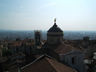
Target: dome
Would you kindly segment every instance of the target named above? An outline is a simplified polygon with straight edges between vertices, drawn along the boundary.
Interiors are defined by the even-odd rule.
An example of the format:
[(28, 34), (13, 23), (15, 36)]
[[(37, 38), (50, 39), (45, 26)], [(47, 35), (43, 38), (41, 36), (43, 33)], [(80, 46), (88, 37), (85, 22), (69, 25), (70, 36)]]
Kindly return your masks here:
[(54, 24), (47, 32), (47, 40), (48, 44), (55, 45), (53, 44), (58, 44), (62, 43), (63, 39), (63, 32), (56, 24), (56, 19), (54, 20)]
[(63, 32), (56, 24), (55, 22), (54, 25), (47, 31), (50, 32)]

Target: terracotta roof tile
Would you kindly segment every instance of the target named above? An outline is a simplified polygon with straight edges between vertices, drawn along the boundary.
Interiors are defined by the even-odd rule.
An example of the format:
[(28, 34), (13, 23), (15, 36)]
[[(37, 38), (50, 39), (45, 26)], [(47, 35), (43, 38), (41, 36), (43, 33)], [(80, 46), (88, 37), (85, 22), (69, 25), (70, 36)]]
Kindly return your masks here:
[(8, 45), (13, 46), (21, 46), (22, 42), (12, 42)]
[(43, 57), (39, 59), (30, 65), (22, 69), (22, 72), (77, 72), (75, 70), (67, 66), (62, 64), (55, 60), (55, 59), (44, 56)]
[(54, 51), (59, 54), (65, 54), (74, 50), (81, 51), (81, 50), (70, 45), (64, 44), (62, 44), (58, 46)]
[(48, 61), (53, 67), (56, 71), (57, 72), (77, 72), (75, 70), (61, 63), (57, 61), (52, 59), (46, 58)]

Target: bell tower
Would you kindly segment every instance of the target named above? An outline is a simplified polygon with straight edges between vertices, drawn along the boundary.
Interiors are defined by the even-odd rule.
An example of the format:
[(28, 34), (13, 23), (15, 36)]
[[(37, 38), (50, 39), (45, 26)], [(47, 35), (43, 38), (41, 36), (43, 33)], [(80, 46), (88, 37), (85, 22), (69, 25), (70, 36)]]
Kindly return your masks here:
[(40, 31), (35, 31), (35, 45), (37, 46), (41, 45), (41, 35)]

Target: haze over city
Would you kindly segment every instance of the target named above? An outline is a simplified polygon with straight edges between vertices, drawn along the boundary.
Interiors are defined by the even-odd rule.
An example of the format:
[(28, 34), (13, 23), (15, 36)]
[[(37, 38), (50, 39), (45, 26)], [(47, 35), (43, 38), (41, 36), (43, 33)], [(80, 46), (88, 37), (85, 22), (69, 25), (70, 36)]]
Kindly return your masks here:
[(48, 30), (54, 23), (54, 18), (58, 19), (57, 20), (57, 25), (63, 30), (76, 30), (74, 31), (81, 30), (89, 31), (96, 30), (96, 0), (0, 0), (0, 30)]

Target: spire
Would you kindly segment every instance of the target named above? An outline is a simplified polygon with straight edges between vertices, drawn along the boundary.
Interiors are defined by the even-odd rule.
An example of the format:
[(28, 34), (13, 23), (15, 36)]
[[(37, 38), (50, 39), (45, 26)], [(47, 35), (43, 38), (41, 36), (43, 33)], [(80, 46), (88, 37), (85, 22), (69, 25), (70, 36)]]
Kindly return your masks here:
[(54, 25), (56, 22), (56, 18), (54, 18)]
[(52, 26), (57, 27), (56, 22), (56, 18), (54, 18), (54, 25)]

